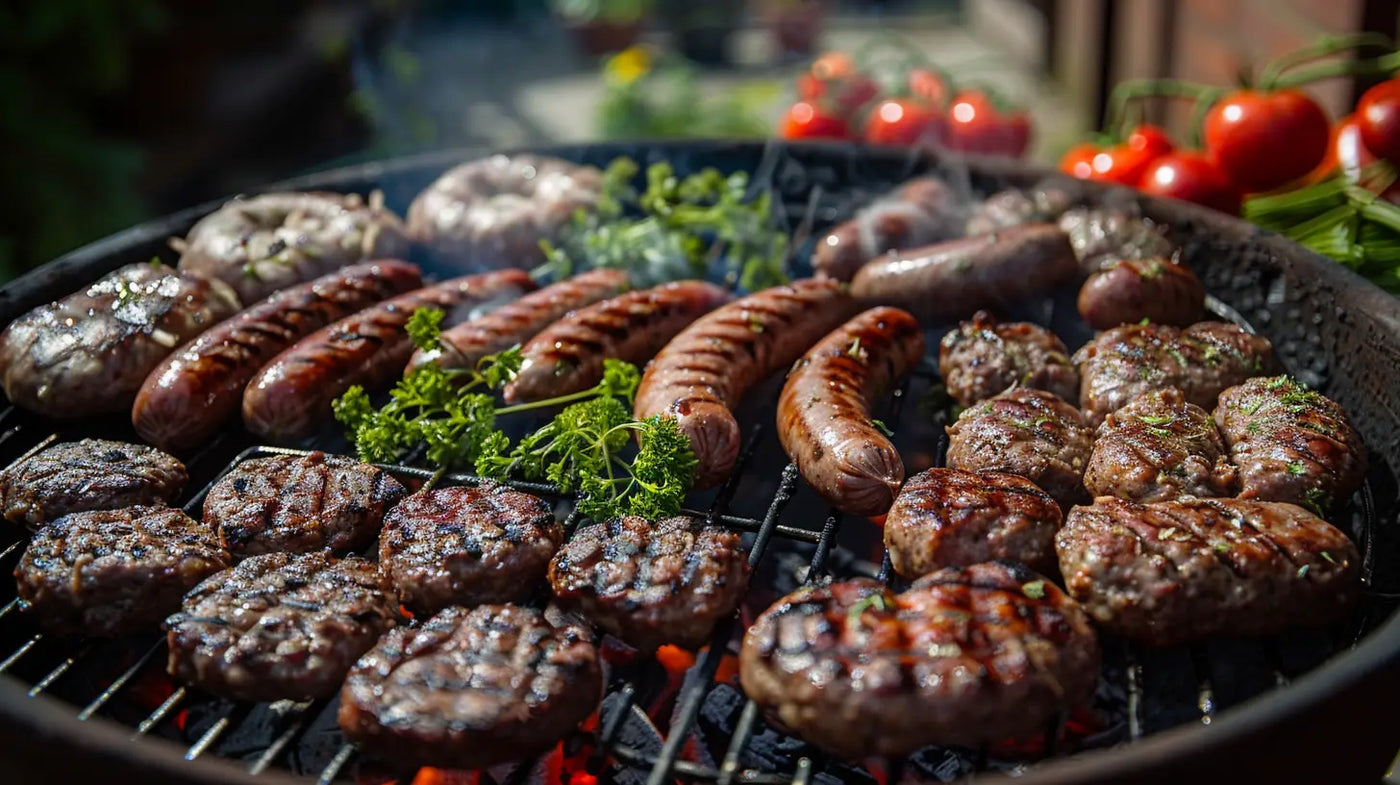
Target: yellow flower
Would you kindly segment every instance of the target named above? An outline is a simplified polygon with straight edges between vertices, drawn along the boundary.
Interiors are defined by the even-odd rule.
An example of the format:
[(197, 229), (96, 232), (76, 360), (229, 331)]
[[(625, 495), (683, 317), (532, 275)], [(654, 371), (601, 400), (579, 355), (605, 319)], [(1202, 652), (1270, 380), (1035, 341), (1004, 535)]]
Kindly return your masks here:
[(651, 55), (644, 46), (633, 46), (609, 58), (605, 66), (605, 72), (609, 79), (622, 85), (629, 85), (646, 75), (651, 69)]

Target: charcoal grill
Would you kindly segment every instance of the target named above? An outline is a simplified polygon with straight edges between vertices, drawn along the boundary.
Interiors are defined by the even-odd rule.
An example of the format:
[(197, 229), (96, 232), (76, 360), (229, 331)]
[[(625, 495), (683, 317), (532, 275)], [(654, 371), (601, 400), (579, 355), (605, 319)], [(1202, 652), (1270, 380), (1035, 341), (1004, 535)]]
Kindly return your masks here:
[[(1400, 303), (1325, 259), (1238, 221), (1179, 203), (1140, 198), (1144, 213), (1170, 226), (1212, 296), (1212, 311), (1270, 336), (1289, 371), (1343, 403), (1368, 442), (1373, 466), (1366, 487), (1333, 521), (1351, 532), (1362, 548), (1367, 598), (1353, 619), (1332, 629), (1258, 641), (1223, 641), (1154, 652), (1108, 637), (1093, 718), (1066, 717), (1020, 748), (931, 749), (868, 769), (833, 760), (767, 726), (754, 705), (715, 675), (730, 666), (742, 620), (724, 625), (683, 677), (669, 676), (651, 658), (617, 662), (599, 716), (549, 755), (484, 772), (476, 782), (529, 783), (580, 771), (622, 783), (769, 783), (943, 781), (1013, 775), (1031, 783), (1234, 781), (1240, 772), (1290, 782), (1373, 781), (1400, 744), (1400, 731), (1381, 718), (1400, 704), (1400, 543), (1396, 473), (1400, 468)], [(175, 686), (163, 677), (164, 643), (158, 637), (97, 643), (53, 640), (18, 613), (8, 581), (0, 607), (0, 757), (17, 781), (206, 783), (411, 782), (415, 775), (362, 762), (335, 730), (334, 702), (235, 704)], [(739, 468), (721, 489), (696, 497), (694, 513), (745, 533), (755, 574), (745, 619), (802, 581), (863, 574), (892, 578), (873, 525), (833, 513), (805, 488), (770, 434), (776, 385), (771, 381), (739, 410), (749, 436)], [(822, 144), (698, 143), (590, 145), (542, 151), (597, 165), (626, 154), (642, 163), (670, 160), (682, 174), (706, 166), (753, 172), (755, 185), (773, 189), (783, 218), (801, 241), (910, 175), (938, 170), (972, 194), (1033, 183), (1045, 173), (1003, 160), (941, 161), (927, 155)], [(164, 244), (216, 205), (210, 204), (127, 230), (46, 265), (0, 290), (0, 324), (130, 261), (171, 254)], [(398, 212), (443, 169), (480, 151), (455, 151), (335, 171), (276, 186), (366, 193), (378, 187)], [(914, 471), (941, 461), (943, 412), (933, 399), (937, 371), (926, 361), (880, 411)], [(10, 406), (0, 411), (0, 463), (8, 464), (57, 439), (85, 436), (133, 439), (129, 424), (118, 419), (55, 424)], [(230, 428), (188, 459), (194, 490), (185, 507), (193, 512), (213, 479), (242, 460), (277, 452)], [(1088, 338), (1067, 300), (1050, 300), (1023, 315), (1054, 327), (1073, 347)], [(469, 475), (436, 475), (409, 458), (386, 468), (410, 483), (471, 483)], [(23, 535), (8, 526), (0, 540), (0, 569), (12, 569), (24, 547)], [(1089, 202), (1139, 197), (1098, 186), (1076, 184)], [(566, 514), (569, 500), (548, 486), (520, 482), (519, 487), (556, 499)], [(312, 446), (337, 453), (347, 446), (329, 429)]]

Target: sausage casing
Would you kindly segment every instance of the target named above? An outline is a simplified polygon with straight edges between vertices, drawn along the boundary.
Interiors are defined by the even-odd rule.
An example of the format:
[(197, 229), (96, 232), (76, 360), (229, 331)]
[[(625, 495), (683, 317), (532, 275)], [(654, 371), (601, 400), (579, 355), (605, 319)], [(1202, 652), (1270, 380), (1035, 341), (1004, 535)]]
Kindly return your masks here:
[(629, 292), (570, 313), (540, 332), (522, 348), (523, 362), (516, 376), (504, 391), (507, 402), (539, 400), (586, 390), (602, 379), (604, 358), (615, 358), (638, 365), (651, 358), (677, 334), (698, 318), (728, 301), (730, 296), (724, 288), (702, 281), (678, 281), (653, 288)]
[(940, 323), (967, 317), (976, 311), (1044, 294), (1058, 284), (1074, 278), (1078, 272), (1076, 256), (1066, 234), (1053, 224), (1031, 224), (899, 252), (872, 261), (860, 269), (851, 284), (852, 295), (869, 304), (886, 304), (904, 308), (926, 323)]
[(698, 459), (695, 487), (710, 487), (722, 481), (732, 470), (741, 446), (739, 426), (729, 407), (737, 403), (746, 390), (774, 371), (788, 367), (820, 337), (846, 320), (857, 308), (842, 284), (831, 280), (807, 279), (753, 293), (702, 317), (668, 343), (645, 370), (637, 392), (633, 415), (641, 420), (658, 414), (675, 418), (689, 439)]
[(585, 307), (625, 291), (629, 283), (627, 273), (613, 269), (597, 269), (580, 274), (526, 295), (481, 317), (455, 326), (443, 332), (440, 337), (441, 349), (428, 351), (416, 350), (409, 363), (409, 370), (431, 363), (450, 369), (474, 369), (481, 359), (527, 341), (572, 310)]
[(404, 328), (416, 308), (435, 308), (448, 311), (447, 323), (455, 323), (468, 316), (474, 308), (533, 290), (534, 284), (525, 271), (511, 269), (461, 277), (403, 294), (322, 328), (282, 352), (249, 383), (243, 395), (243, 422), (253, 434), (275, 441), (301, 438), (313, 434), (319, 422), (330, 416), (332, 401), (353, 385), (375, 388), (385, 386), (400, 374), (414, 347)]
[(417, 267), (404, 261), (386, 260), (350, 266), (307, 283), (278, 292), (200, 335), (170, 356), (148, 376), (137, 395), (131, 417), (137, 433), (149, 443), (166, 450), (183, 451), (202, 445), (231, 417), (238, 413), (245, 386), (265, 364), (303, 337), (328, 324), (392, 296), (418, 288), (423, 284)]
[(849, 281), (864, 264), (880, 254), (893, 250), (913, 247), (948, 239), (961, 233), (963, 218), (957, 197), (949, 186), (940, 179), (929, 176), (911, 180), (859, 211), (854, 218), (838, 225), (815, 245), (812, 261), (817, 276)]
[(904, 479), (904, 465), (896, 448), (870, 418), (871, 402), (912, 369), (922, 356), (926, 344), (916, 318), (904, 311), (886, 306), (868, 310), (827, 335), (793, 367), (780, 396), (778, 406), (778, 434), (782, 445), (808, 484), (832, 505), (850, 514), (873, 516), (887, 512)]
[(1198, 277), (1187, 267), (1164, 258), (1114, 260), (1106, 264), (1103, 269), (1092, 274), (1081, 288), (1077, 302), (1078, 311), (1086, 323), (1100, 331), (1124, 324), (1136, 323), (1144, 319), (1155, 323), (1188, 326), (1202, 319), (1204, 315), (1204, 288)]

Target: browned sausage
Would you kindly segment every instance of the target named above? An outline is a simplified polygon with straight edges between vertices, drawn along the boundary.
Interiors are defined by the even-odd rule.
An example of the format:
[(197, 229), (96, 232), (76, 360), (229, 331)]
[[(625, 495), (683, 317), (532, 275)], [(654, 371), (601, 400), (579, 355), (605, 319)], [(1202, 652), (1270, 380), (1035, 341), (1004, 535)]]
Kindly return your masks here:
[(1095, 329), (1102, 330), (1147, 319), (1151, 322), (1188, 327), (1204, 316), (1204, 288), (1197, 276), (1187, 267), (1162, 258), (1116, 260), (1090, 276), (1081, 288), (1078, 298), (1078, 309), (1085, 322)]
[(479, 305), (514, 297), (535, 287), (525, 271), (509, 269), (456, 278), (398, 296), (366, 310), (323, 327), (282, 352), (249, 383), (243, 397), (243, 419), (250, 432), (273, 441), (303, 438), (314, 433), (318, 423), (330, 416), (332, 401), (354, 385), (375, 388), (385, 386), (400, 374), (414, 347), (403, 327), (418, 307), (448, 310), (448, 324), (460, 321)]
[(638, 364), (650, 359), (673, 337), (696, 319), (728, 301), (729, 293), (724, 288), (702, 281), (679, 281), (649, 289), (630, 292), (569, 313), (531, 339), (522, 349), (524, 360), (516, 376), (504, 391), (507, 402), (539, 400), (586, 390), (602, 379), (604, 358), (615, 358)]
[(409, 370), (431, 362), (446, 368), (474, 369), (481, 359), (526, 341), (570, 311), (590, 305), (625, 291), (629, 284), (627, 272), (613, 269), (599, 269), (584, 273), (533, 292), (482, 317), (458, 325), (443, 332), (440, 338), (441, 348), (433, 351), (416, 351), (409, 362)]
[(963, 221), (957, 197), (949, 186), (938, 178), (929, 176), (911, 180), (863, 209), (852, 219), (837, 226), (816, 244), (812, 261), (817, 276), (849, 281), (866, 262), (887, 251), (908, 248), (948, 239), (960, 235)]
[(202, 445), (231, 417), (238, 412), (245, 386), (264, 365), (299, 339), (328, 324), (396, 294), (419, 288), (422, 283), (418, 267), (403, 261), (385, 260), (351, 266), (310, 282), (277, 293), (206, 332), (177, 350), (150, 374), (139, 391), (132, 412), (132, 421), (138, 434), (149, 443), (166, 450), (183, 451)]
[(889, 386), (909, 372), (923, 355), (926, 341), (916, 319), (903, 310), (879, 306), (861, 314), (826, 336), (793, 367), (779, 398), (777, 419), (780, 442), (808, 484), (832, 505), (850, 514), (872, 516), (887, 513), (904, 479), (904, 466), (897, 450), (870, 418), (872, 398), (884, 395)]
[(1078, 272), (1076, 256), (1066, 234), (1053, 224), (1031, 224), (1003, 229), (995, 232), (894, 253), (863, 266), (852, 282), (851, 291), (859, 300), (871, 304), (886, 304), (905, 308), (927, 323), (942, 323), (968, 317), (978, 310), (1045, 294), (1058, 283), (1074, 278)]
[(736, 405), (747, 389), (775, 371), (789, 367), (814, 341), (846, 320), (858, 308), (841, 283), (830, 280), (806, 279), (754, 293), (702, 317), (672, 340), (645, 369), (637, 394), (633, 413), (640, 420), (656, 415), (673, 416), (689, 439), (698, 459), (695, 482), (700, 488), (716, 485), (731, 472), (740, 451), (741, 433), (729, 406)]

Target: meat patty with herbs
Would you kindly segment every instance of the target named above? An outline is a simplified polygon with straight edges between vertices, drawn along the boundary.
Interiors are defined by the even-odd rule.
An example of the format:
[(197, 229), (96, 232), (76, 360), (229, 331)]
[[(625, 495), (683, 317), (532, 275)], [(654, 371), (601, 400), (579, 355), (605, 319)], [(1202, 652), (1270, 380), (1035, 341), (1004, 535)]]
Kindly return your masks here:
[(82, 511), (58, 518), (36, 531), (14, 572), (21, 609), (34, 615), (45, 629), (59, 634), (113, 637), (157, 628), (162, 620), (180, 607), (181, 597), (205, 577), (227, 568), (227, 555), (208, 528), (175, 508), (139, 506), (115, 510)]
[(962, 566), (1001, 559), (1021, 562), (1040, 572), (1051, 573), (1056, 569), (1054, 538), (1063, 517), (1055, 499), (1025, 477), (999, 472), (973, 472), (935, 467), (915, 475), (905, 483), (888, 514), (884, 526), (884, 540), (896, 572), (911, 580), (945, 567)]
[(357, 557), (338, 559), (325, 552), (304, 554), (274, 553), (247, 558), (232, 569), (208, 578), (186, 596), (181, 611), (168, 618), (168, 672), (177, 679), (226, 698), (251, 701), (304, 700), (334, 696), (352, 665), (384, 633), (402, 619), (396, 596), (383, 588), (375, 564)]
[(740, 654), (741, 682), (748, 696), (807, 741), (849, 758), (901, 757), (929, 744), (977, 746), (1011, 738), (1040, 737), (1048, 723), (1061, 712), (1090, 702), (1098, 676), (1100, 649), (1088, 616), (1051, 582), (1019, 565), (998, 562), (942, 569), (916, 581), (899, 595), (880, 582), (863, 578), (801, 588), (772, 604), (748, 630)]
[(1052, 393), (1014, 387), (965, 411), (947, 430), (949, 441), (947, 459), (948, 467), (970, 471), (1001, 471), (1025, 477), (1054, 497), (1063, 508), (1088, 499), (1082, 480), (1090, 453), (1092, 433), (1075, 408)]
[(1055, 541), (1067, 589), (1102, 627), (1130, 639), (1164, 647), (1211, 637), (1270, 635), (1292, 628), (1324, 624), (1344, 617), (1360, 596), (1360, 558), (1356, 547), (1343, 532), (1305, 509), (1292, 504), (1231, 499), (1184, 499), (1143, 505), (1107, 496), (1070, 512)]
[(1367, 455), (1361, 440), (1340, 405), (1287, 376), (1251, 379), (1222, 393), (1214, 415), (1240, 473), (1241, 498), (1294, 502), (1322, 512), (1349, 497), (1363, 482), (1367, 468)]
[(1086, 487), (1092, 496), (1114, 496), (1138, 502), (1167, 501), (1181, 496), (1222, 497), (1234, 495), (1236, 469), (1230, 462), (1223, 440), (1210, 414), (1200, 407), (1187, 401), (1179, 389), (1171, 387), (1139, 394), (1124, 407), (1109, 415), (1099, 427), (1084, 479)]
[(551, 505), (543, 499), (502, 486), (489, 485), (481, 487), (445, 487), (417, 493), (404, 500), (386, 516), (379, 543), (380, 568), (399, 592), (405, 605), (416, 614), (429, 615), (448, 606), (519, 601), (528, 598), (544, 579), (549, 564), (563, 538), (562, 528), (556, 520)]
[(1078, 350), (1072, 358), (1080, 374), (1080, 407), (1089, 423), (1096, 427), (1106, 416), (1146, 390), (1179, 387), (1187, 401), (1208, 410), (1214, 407), (1220, 392), (1251, 377), (1270, 373), (1275, 363), (1272, 344), (1266, 339), (1231, 323), (1198, 322), (1186, 328), (1155, 324), (1130, 324), (1109, 329)]
[(749, 566), (740, 535), (687, 516), (672, 517), (653, 523), (637, 516), (628, 516), (582, 527), (555, 556), (549, 567), (549, 581), (561, 605), (578, 610), (599, 628), (646, 652), (666, 643), (694, 649), (709, 642), (716, 623), (732, 615), (747, 585)]
[(204, 522), (217, 530), (221, 541), (235, 557), (285, 551), (300, 553), (328, 549), (338, 553), (355, 551), (374, 541), (387, 510), (407, 495), (407, 489), (382, 469), (344, 457), (315, 452), (307, 455), (275, 456), (244, 461), (217, 481), (206, 497), (203, 510)]
[(162, 506), (173, 502), (184, 488), (188, 478), (185, 466), (177, 459), (153, 447), (99, 439), (85, 439), (55, 444), (0, 472), (0, 501), (5, 519), (34, 528), (43, 523), (74, 512), (123, 508), (133, 506)]
[(345, 735), (370, 754), (402, 765), (478, 769), (502, 762), (519, 760), (548, 750), (596, 709), (603, 684), (598, 651), (589, 630), (566, 619), (552, 618), (535, 609), (509, 605), (484, 605), (471, 609), (451, 606), (416, 627), (400, 627), (387, 633), (351, 670), (341, 694), (338, 721)]
[(999, 323), (986, 311), (980, 311), (969, 321), (965, 321), (944, 336), (939, 345), (939, 369), (949, 395), (962, 406), (971, 406), (1014, 386), (1049, 391), (1068, 401), (1076, 400), (1079, 382), (1078, 374), (1071, 362), (1069, 351), (1058, 337), (1044, 327), (1024, 322)]

